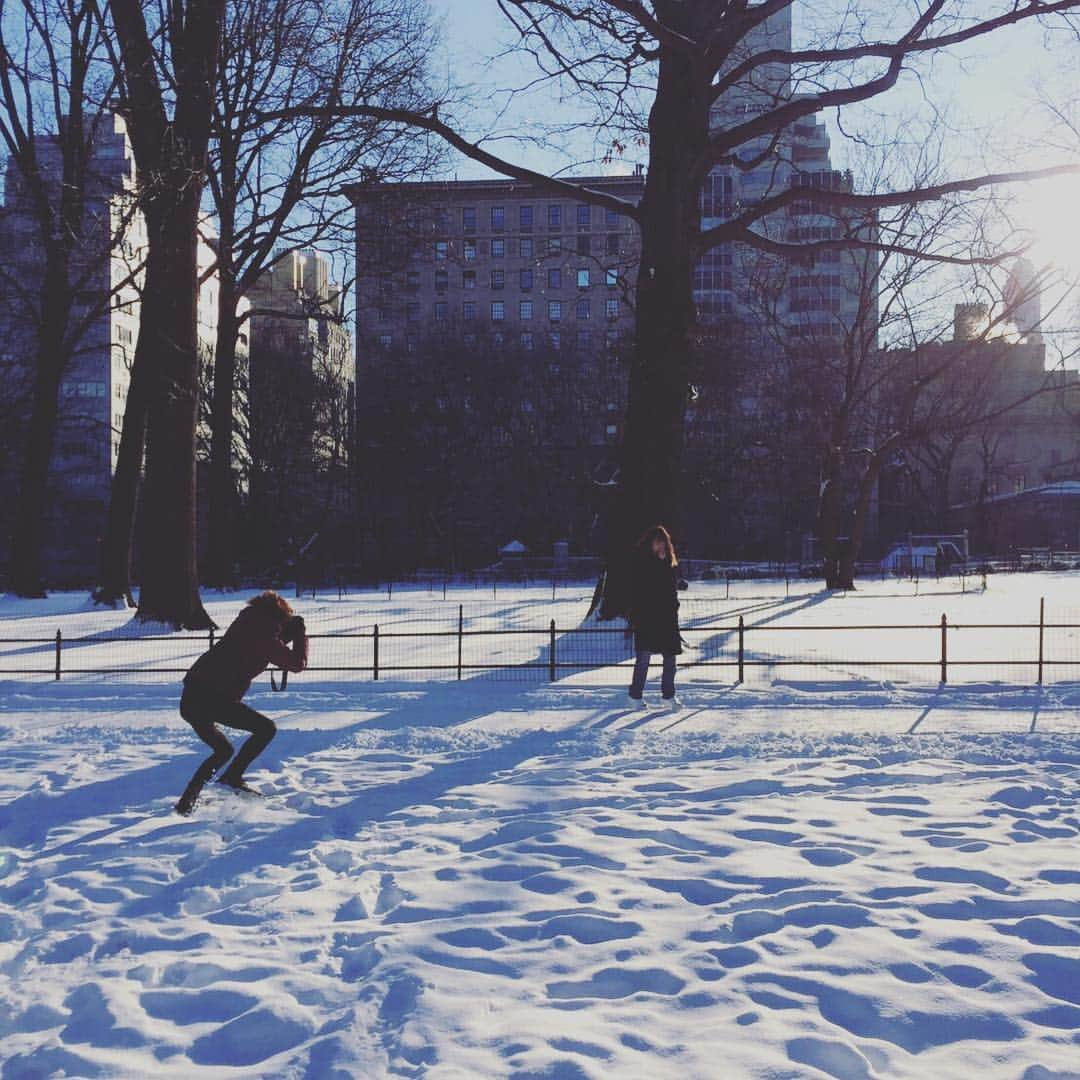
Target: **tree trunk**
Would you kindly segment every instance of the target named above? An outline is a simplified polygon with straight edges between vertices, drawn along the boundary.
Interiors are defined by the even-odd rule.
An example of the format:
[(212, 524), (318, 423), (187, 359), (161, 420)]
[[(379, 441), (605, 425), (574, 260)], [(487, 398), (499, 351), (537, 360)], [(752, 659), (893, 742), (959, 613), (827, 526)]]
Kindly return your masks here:
[(708, 82), (702, 83), (685, 57), (665, 46), (660, 49), (656, 95), (649, 119), (649, 167), (640, 208), (641, 251), (635, 298), (635, 341), (630, 372), (628, 406), (621, 447), (619, 485), (608, 527), (605, 577), (600, 618), (625, 616), (628, 600), (628, 564), (635, 540), (650, 525), (664, 524), (678, 534), (688, 384), (696, 321), (692, 282), (700, 230), (699, 192), (704, 179), (709, 126)]
[(231, 231), (223, 223), (218, 248), (218, 322), (215, 347), (212, 412), (211, 417), (211, 458), (209, 470), (209, 530), (205, 580), (210, 586), (222, 588), (234, 585), (236, 485), (233, 470), (235, 355), (239, 327), (237, 319), (237, 290), (231, 258), (232, 242)]
[(70, 297), (65, 264), (57, 265), (53, 256), (47, 256), (48, 262), (42, 284), (42, 305), (37, 347), (30, 423), (20, 471), (20, 483), (11, 539), (10, 572), (11, 591), (19, 597), (38, 598), (45, 596), (42, 567), (48, 480), (57, 426), (58, 398), (61, 376), (69, 356), (65, 336), (70, 308)]
[(148, 214), (149, 252), (144, 293), (153, 296), (154, 319), (140, 326), (140, 344), (152, 358), (146, 448), (145, 506), (138, 619), (167, 623), (178, 629), (206, 629), (213, 625), (200, 600), (196, 550), (196, 467), (194, 453), (198, 408), (197, 289), (197, 224), (201, 187), (189, 174), (184, 184), (172, 176), (155, 198), (162, 212)]
[(854, 591), (857, 565), (864, 541), (875, 487), (878, 481), (885, 458), (880, 454), (876, 454), (867, 466), (860, 478), (849, 536), (838, 561), (838, 588)]
[(827, 589), (842, 588), (840, 583), (841, 542), (840, 537), (843, 492), (842, 461), (839, 455), (831, 451), (827, 455), (819, 498), (816, 526), (817, 539), (823, 565), (823, 575)]
[[(149, 335), (144, 339), (141, 329), (133, 358), (116, 465), (112, 481), (105, 534), (100, 554), (98, 583), (91, 596), (95, 602), (109, 606), (135, 606), (132, 592), (131, 575), (138, 494), (144, 459), (148, 405), (149, 368), (154, 362), (148, 355), (152, 347)], [(140, 308), (140, 326), (156, 322), (152, 295), (144, 292)]]

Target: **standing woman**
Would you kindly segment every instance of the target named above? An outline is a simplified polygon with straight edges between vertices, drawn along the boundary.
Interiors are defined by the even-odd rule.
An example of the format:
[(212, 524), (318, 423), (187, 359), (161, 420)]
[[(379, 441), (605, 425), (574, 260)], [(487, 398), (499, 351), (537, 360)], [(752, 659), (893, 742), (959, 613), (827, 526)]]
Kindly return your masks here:
[(678, 616), (679, 601), (676, 593), (688, 586), (677, 574), (678, 559), (670, 534), (664, 526), (658, 525), (649, 529), (638, 543), (633, 562), (629, 619), (633, 630), (636, 659), (629, 695), (635, 708), (644, 708), (643, 694), (652, 654), (660, 654), (663, 659), (661, 690), (664, 699), (673, 711), (681, 707), (675, 695), (675, 679), (676, 657), (683, 651)]
[[(304, 619), (294, 614), (288, 602), (270, 590), (252, 598), (226, 631), (221, 641), (200, 657), (186, 674), (179, 713), (213, 752), (197, 769), (175, 808), (182, 816), (191, 814), (205, 784), (232, 759), (218, 781), (240, 792), (255, 793), (244, 781), (244, 770), (267, 746), (277, 731), (272, 720), (241, 702), (255, 677), (272, 665), (291, 672), (303, 672), (308, 660), (308, 644)], [(221, 724), (252, 733), (234, 757), (232, 745), (217, 725)]]

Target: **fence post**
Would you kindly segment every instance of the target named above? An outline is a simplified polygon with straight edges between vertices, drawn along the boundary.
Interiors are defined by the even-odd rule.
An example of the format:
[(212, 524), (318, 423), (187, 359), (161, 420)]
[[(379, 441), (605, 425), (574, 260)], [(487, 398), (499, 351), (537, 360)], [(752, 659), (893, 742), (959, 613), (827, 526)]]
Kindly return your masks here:
[(458, 635), (457, 638), (457, 680), (461, 682), (462, 676), (463, 626), (463, 605), (459, 603)]
[(1045, 597), (1040, 598), (1039, 621), (1038, 648), (1038, 671), (1037, 680), (1040, 687), (1043, 683), (1044, 669), (1044, 641), (1045, 619)]
[(549, 666), (549, 681), (554, 682), (556, 678), (556, 624), (554, 618), (550, 620)]
[(392, 599), (392, 582), (388, 580), (387, 585), (387, 590), (388, 600)]
[(725, 599), (730, 599), (730, 575), (728, 571), (725, 571)]
[(744, 648), (745, 628), (744, 617), (740, 615), (738, 621), (738, 683), (744, 682)]
[(215, 644), (215, 627), (211, 626), (208, 633), (209, 641), (209, 648), (213, 648)]
[(55, 680), (58, 681), (61, 679), (61, 662), (62, 640), (62, 634), (60, 629), (58, 629), (55, 638)]
[(941, 641), (940, 662), (940, 681), (943, 685), (947, 683), (947, 635), (948, 628), (947, 617), (944, 612), (941, 617), (940, 626)]
[(442, 591), (442, 597), (445, 602), (447, 595), (447, 583), (445, 579), (444, 579)]
[(556, 599), (556, 580), (554, 576), (552, 578), (552, 602), (554, 603)]
[(374, 681), (379, 681), (379, 625), (375, 623), (373, 631), (373, 675)]

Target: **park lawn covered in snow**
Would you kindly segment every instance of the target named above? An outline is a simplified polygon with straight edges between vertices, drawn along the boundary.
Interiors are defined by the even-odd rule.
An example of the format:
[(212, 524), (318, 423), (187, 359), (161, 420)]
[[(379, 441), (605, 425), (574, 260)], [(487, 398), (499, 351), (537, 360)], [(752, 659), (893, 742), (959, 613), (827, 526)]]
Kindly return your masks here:
[[(1080, 684), (1061, 681), (1039, 688), (980, 677), (954, 686), (891, 680), (837, 666), (805, 679), (760, 668), (739, 688), (725, 670), (700, 671), (683, 685), (684, 712), (628, 712), (617, 688), (626, 668), (544, 684), (475, 678), (457, 682), (368, 682), (307, 673), (278, 696), (260, 682), (251, 703), (276, 718), (281, 732), (251, 776), (268, 797), (257, 802), (211, 788), (193, 819), (176, 818), (171, 807), (201, 755), (167, 682), (82, 677), (58, 683), (9, 676), (0, 690), (0, 1076), (426, 1078), (997, 1077), (1037, 1080), (1080, 1075), (1080, 722)], [(792, 617), (848, 624), (852, 604), (881, 621), (921, 622), (946, 603), (970, 620), (1017, 606), (1025, 622), (1045, 586), (1063, 608), (1080, 595), (1080, 578), (993, 579), (985, 596), (808, 598), (776, 596)], [(47, 616), (8, 609), (29, 638), (60, 617), (87, 634), (123, 613), (63, 613), (60, 600)], [(420, 621), (431, 602), (419, 597), (401, 616)], [(368, 617), (327, 603), (345, 625)], [(235, 597), (215, 603), (223, 622), (238, 606)], [(753, 601), (732, 596), (720, 614)]]

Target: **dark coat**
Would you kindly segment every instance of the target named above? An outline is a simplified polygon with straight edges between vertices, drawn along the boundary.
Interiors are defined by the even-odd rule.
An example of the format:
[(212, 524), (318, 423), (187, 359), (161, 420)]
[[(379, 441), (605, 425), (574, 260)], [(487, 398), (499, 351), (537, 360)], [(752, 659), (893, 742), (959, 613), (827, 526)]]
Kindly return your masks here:
[(650, 553), (638, 553), (633, 564), (631, 583), (630, 621), (634, 634), (636, 651), (673, 655), (681, 654), (682, 648), (678, 616), (679, 602), (677, 596), (679, 581), (676, 568)]
[(280, 622), (254, 607), (244, 607), (218, 643), (198, 659), (185, 676), (184, 682), (204, 689), (232, 701), (239, 701), (248, 690), (254, 678), (271, 665), (297, 674), (305, 669), (309, 657), (306, 633), (294, 639), (291, 648), (280, 639)]

